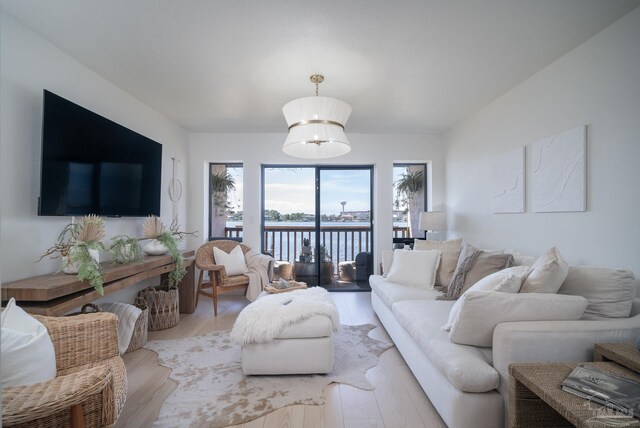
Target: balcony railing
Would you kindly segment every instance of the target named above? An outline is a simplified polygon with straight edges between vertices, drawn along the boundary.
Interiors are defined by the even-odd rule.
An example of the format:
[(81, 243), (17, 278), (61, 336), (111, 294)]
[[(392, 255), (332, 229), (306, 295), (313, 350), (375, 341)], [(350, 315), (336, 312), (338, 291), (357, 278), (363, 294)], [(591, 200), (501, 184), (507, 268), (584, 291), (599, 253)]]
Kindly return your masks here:
[[(329, 226), (320, 226), (320, 244), (326, 248), (326, 253), (334, 265), (334, 273), (337, 273), (338, 266), (341, 261), (354, 261), (357, 254), (361, 252), (370, 252), (372, 248), (372, 229), (368, 226), (342, 226), (338, 224)], [(269, 225), (264, 228), (264, 252), (268, 252), (273, 255), (275, 259), (292, 262), (296, 260), (301, 251), (303, 239), (309, 239), (311, 247), (315, 249), (315, 226), (285, 226)], [(225, 237), (242, 237), (243, 233), (242, 225), (234, 227), (225, 227)], [(393, 238), (404, 238), (408, 236), (408, 231), (406, 227), (393, 227)]]

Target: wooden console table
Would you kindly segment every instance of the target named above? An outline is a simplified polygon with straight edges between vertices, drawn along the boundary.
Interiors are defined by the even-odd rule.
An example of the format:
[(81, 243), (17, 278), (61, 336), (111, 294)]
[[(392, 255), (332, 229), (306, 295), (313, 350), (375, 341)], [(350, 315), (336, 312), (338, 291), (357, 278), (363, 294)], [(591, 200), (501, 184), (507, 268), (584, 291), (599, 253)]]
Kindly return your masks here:
[[(3, 307), (12, 296), (24, 310), (30, 313), (52, 316), (60, 316), (73, 309), (96, 300), (102, 296), (90, 286), (88, 282), (78, 280), (77, 275), (70, 275), (59, 272), (5, 283), (2, 284), (1, 295)], [(139, 283), (144, 280), (158, 276), (165, 277), (173, 269), (173, 262), (169, 255), (162, 256), (145, 256), (142, 260), (128, 264), (121, 264), (101, 263), (104, 275), (104, 296), (108, 295)], [(179, 287), (180, 313), (192, 313), (195, 309), (195, 264), (193, 258), (195, 251), (184, 251), (186, 273)]]

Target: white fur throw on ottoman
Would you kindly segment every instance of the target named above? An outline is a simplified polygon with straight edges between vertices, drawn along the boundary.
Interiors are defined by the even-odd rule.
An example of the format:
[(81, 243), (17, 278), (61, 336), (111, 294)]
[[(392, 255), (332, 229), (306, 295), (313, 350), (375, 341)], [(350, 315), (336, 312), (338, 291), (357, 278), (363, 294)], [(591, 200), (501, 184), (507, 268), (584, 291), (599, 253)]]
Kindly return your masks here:
[(312, 288), (264, 296), (249, 305), (239, 314), (231, 333), (231, 338), (242, 346), (242, 365), (244, 374), (295, 374), (328, 373), (333, 369), (334, 354), (333, 341), (333, 332), (338, 330), (340, 325), (338, 312), (328, 292), (319, 286)]

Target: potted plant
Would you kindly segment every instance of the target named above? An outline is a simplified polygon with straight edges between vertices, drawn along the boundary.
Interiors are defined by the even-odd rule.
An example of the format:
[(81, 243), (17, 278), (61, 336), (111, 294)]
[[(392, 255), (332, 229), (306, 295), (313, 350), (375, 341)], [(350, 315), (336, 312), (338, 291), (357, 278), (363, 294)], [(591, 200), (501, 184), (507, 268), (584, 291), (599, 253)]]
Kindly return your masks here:
[(99, 251), (106, 249), (101, 241), (104, 237), (104, 223), (101, 217), (94, 215), (83, 216), (79, 222), (66, 225), (58, 237), (56, 243), (45, 252), (39, 260), (48, 256), (54, 259), (62, 258), (61, 270), (68, 274), (77, 274), (79, 279), (88, 281), (92, 287), (102, 295), (104, 295), (102, 271), (99, 264)]
[(330, 254), (328, 253), (325, 245), (320, 245), (319, 250), (319, 259), (321, 263), (320, 267), (321, 271), (322, 284), (329, 284), (333, 281), (334, 271), (334, 265)]
[(142, 256), (142, 251), (138, 239), (124, 235), (117, 235), (111, 239), (112, 243), (109, 249), (115, 263), (124, 264), (133, 262), (139, 260)]
[(169, 252), (173, 260), (174, 266), (172, 270), (169, 274), (169, 281), (168, 288), (176, 288), (186, 273), (184, 266), (184, 258), (181, 251), (177, 248), (181, 239), (187, 235), (195, 235), (195, 232), (185, 232), (179, 231), (179, 227), (175, 219), (168, 230), (157, 216), (149, 216), (145, 221), (143, 227), (143, 239), (152, 240), (143, 247), (144, 252), (150, 255), (159, 255)]
[(301, 256), (300, 261), (305, 262), (311, 261), (312, 249), (310, 244), (310, 240), (307, 238), (303, 238), (303, 245), (301, 249)]
[(424, 207), (418, 206), (418, 195), (423, 191), (424, 183), (424, 178), (423, 169), (412, 171), (410, 170), (402, 174), (401, 178), (396, 183), (396, 206), (398, 207), (402, 201), (406, 201), (408, 208), (408, 214), (409, 236), (413, 236), (417, 233), (418, 227), (419, 212), (423, 211)]

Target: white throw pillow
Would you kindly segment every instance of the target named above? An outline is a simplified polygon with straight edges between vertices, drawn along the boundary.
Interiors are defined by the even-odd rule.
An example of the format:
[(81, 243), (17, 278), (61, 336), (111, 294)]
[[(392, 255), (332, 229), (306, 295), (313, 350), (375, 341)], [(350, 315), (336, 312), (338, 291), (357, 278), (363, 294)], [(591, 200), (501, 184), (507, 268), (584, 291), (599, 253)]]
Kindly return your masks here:
[(246, 264), (244, 253), (238, 244), (229, 254), (217, 247), (213, 247), (214, 257), (216, 264), (225, 266), (225, 269), (228, 276), (240, 275), (248, 272), (248, 268)]
[(393, 250), (383, 250), (382, 255), (382, 268), (383, 272), (382, 275), (385, 279), (386, 278), (389, 272), (389, 270), (391, 266), (393, 258)]
[(13, 297), (2, 312), (0, 324), (1, 330), (0, 381), (3, 387), (9, 386), (28, 385), (47, 381), (56, 378), (56, 362), (54, 346), (45, 326), (16, 305)]
[[(462, 295), (472, 291), (495, 291), (507, 293), (517, 293), (530, 270), (529, 266), (516, 266), (499, 271), (481, 279)], [(451, 330), (454, 320), (457, 319), (462, 308), (463, 299), (459, 298), (450, 311), (448, 321), (441, 329), (445, 331)]]
[(408, 251), (399, 249), (394, 251), (393, 258), (386, 281), (406, 286), (422, 288), (433, 288), (435, 282), (436, 272), (439, 264), (441, 252), (437, 250), (415, 251), (416, 250)]
[(460, 344), (487, 347), (492, 347), (493, 331), (497, 324), (504, 322), (535, 321), (556, 321), (579, 320), (587, 307), (588, 302), (584, 297), (543, 293), (509, 293), (478, 291), (466, 292), (460, 299), (462, 303), (462, 307), (458, 317), (454, 321), (449, 336), (452, 342)]
[(531, 267), (533, 269), (523, 283), (520, 292), (523, 293), (557, 293), (562, 284), (565, 280), (569, 271), (569, 267), (558, 251), (556, 247), (553, 247), (543, 254)]

